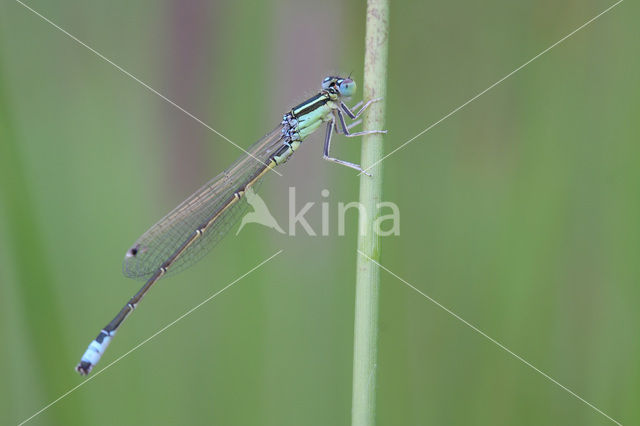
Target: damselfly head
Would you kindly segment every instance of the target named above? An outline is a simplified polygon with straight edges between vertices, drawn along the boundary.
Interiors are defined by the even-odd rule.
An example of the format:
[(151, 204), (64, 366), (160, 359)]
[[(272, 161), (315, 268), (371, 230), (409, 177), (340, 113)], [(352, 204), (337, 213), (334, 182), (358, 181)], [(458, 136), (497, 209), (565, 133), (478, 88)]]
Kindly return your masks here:
[(356, 89), (356, 83), (350, 78), (346, 78), (335, 76), (327, 76), (322, 82), (322, 89), (328, 91), (332, 93), (338, 94), (342, 97), (349, 98), (355, 93)]

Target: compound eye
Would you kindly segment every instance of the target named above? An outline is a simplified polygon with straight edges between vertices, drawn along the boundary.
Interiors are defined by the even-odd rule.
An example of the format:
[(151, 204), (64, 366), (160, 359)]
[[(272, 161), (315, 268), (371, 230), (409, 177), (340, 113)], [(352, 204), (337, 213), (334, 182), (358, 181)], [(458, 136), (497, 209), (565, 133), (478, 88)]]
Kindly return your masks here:
[(354, 93), (355, 95), (356, 87), (356, 83), (352, 80), (348, 78), (343, 80), (342, 80), (339, 85), (339, 90), (342, 96), (347, 97), (351, 97)]

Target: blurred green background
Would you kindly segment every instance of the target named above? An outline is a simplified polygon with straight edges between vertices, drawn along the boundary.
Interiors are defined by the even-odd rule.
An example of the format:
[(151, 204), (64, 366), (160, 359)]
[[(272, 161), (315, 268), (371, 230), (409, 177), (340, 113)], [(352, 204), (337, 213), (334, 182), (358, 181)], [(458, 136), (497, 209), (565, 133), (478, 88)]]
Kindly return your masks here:
[[(640, 275), (640, 105), (638, 4), (627, 1), (384, 161), (384, 200), (397, 203), (401, 212), (401, 236), (384, 238), (381, 263), (623, 424), (640, 424), (640, 353), (638, 300)], [(0, 3), (0, 424), (17, 424), (84, 380), (72, 370), (89, 342), (141, 285), (122, 276), (120, 264), (127, 248), (149, 226), (241, 154), (237, 149), (17, 3), (7, 0)], [(322, 135), (318, 131), (290, 161), (262, 184), (260, 193), (283, 228), (288, 222), (288, 187), (296, 186), (296, 206), (316, 202), (307, 219), (319, 233), (322, 201), (330, 203), (330, 237), (308, 237), (300, 227), (294, 238), (254, 224), (228, 238), (194, 268), (159, 283), (119, 333), (98, 370), (281, 248), (285, 252), (30, 421), (30, 425), (213, 425), (347, 425), (350, 420), (356, 221), (352, 210), (346, 236), (337, 237), (337, 203), (357, 200), (358, 180), (351, 170), (321, 161)], [(140, 1), (51, 2), (32, 0), (27, 4), (245, 148), (274, 127), (286, 110), (316, 92), (324, 75), (350, 72), (361, 84), (365, 6), (364, 2)], [(605, 425), (611, 422), (383, 271), (380, 308), (378, 419), (379, 425)], [(392, 150), (612, 4), (607, 1), (396, 2), (392, 5), (386, 151)], [(341, 158), (358, 162), (359, 141), (336, 137), (334, 153)]]

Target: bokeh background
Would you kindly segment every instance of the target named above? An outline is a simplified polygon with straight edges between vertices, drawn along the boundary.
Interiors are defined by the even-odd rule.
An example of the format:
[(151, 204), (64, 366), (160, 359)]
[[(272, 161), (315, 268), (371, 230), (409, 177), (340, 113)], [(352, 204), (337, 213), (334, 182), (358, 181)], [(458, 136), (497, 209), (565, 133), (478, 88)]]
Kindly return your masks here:
[[(625, 425), (640, 423), (640, 342), (638, 338), (640, 261), (640, 105), (638, 5), (628, 0), (384, 161), (384, 200), (395, 202), (401, 210), (401, 234), (383, 239), (382, 264)], [(16, 2), (3, 0), (0, 4), (0, 424), (17, 424), (84, 380), (72, 370), (88, 344), (141, 284), (121, 276), (123, 253), (144, 230), (241, 154), (237, 149)], [(346, 236), (337, 236), (337, 203), (357, 200), (359, 182), (352, 170), (321, 161), (322, 135), (318, 131), (280, 172), (267, 178), (259, 190), (277, 220), (287, 228), (289, 186), (296, 188), (296, 206), (315, 202), (307, 218), (319, 233), (322, 201), (330, 205), (330, 236), (309, 237), (300, 226), (293, 237), (253, 224), (231, 235), (198, 265), (157, 285), (118, 334), (98, 370), (281, 248), (285, 252), (27, 423), (33, 425), (347, 425), (350, 419), (356, 225), (355, 212), (349, 213)], [(287, 109), (315, 93), (325, 74), (349, 73), (362, 82), (365, 3), (336, 1), (70, 1), (59, 3), (31, 0), (27, 4), (245, 148), (275, 125)], [(379, 425), (607, 425), (610, 421), (383, 271), (380, 308), (378, 419)], [(612, 4), (608, 1), (453, 1), (447, 2), (397, 2), (392, 4), (386, 150), (392, 150)], [(336, 138), (334, 152), (338, 157), (358, 162), (359, 141)]]

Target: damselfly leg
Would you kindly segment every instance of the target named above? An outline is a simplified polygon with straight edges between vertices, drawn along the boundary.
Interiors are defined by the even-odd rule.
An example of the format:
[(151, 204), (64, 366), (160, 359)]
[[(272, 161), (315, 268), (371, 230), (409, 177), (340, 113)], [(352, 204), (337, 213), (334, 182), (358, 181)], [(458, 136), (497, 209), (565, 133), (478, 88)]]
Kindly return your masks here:
[[(347, 124), (347, 129), (350, 130), (358, 125), (362, 123), (363, 120), (362, 119), (358, 119), (352, 123), (348, 125)], [(337, 132), (338, 127), (337, 126), (337, 122), (334, 127), (336, 127), (335, 128)]]
[[(345, 102), (341, 102), (340, 105), (342, 109), (350, 118), (355, 120), (357, 118), (372, 104), (376, 102), (378, 102), (382, 100), (382, 98), (376, 98), (369, 100), (357, 113), (353, 113), (344, 103)], [(361, 105), (363, 101), (361, 101), (356, 104), (353, 108), (356, 109)]]
[[(328, 123), (325, 137), (325, 141), (323, 155), (323, 159), (352, 168), (368, 176), (372, 176), (368, 172), (364, 171), (360, 165), (335, 158), (330, 156), (331, 136), (335, 127), (336, 133), (341, 133), (348, 137), (353, 137), (374, 134), (386, 134), (387, 130), (373, 130), (351, 133), (349, 129), (362, 122), (359, 120), (347, 126), (344, 118), (343, 111), (352, 119), (356, 119), (373, 103), (381, 100), (383, 98), (377, 98), (369, 101), (355, 114), (341, 101), (340, 105), (343, 110), (337, 109), (333, 111), (334, 118)], [(354, 109), (361, 105), (362, 101), (355, 105)]]
[[(367, 103), (367, 105), (363, 108), (356, 114), (353, 114), (349, 108), (343, 103), (341, 103), (341, 107), (343, 107), (347, 110), (344, 111), (349, 115), (350, 118), (354, 119), (355, 121), (345, 127), (349, 130), (362, 123), (362, 119), (355, 120), (368, 106), (373, 103), (382, 100), (382, 98), (375, 98)], [(355, 110), (359, 108), (363, 104), (364, 100), (361, 100), (351, 108)], [(338, 127), (338, 123), (336, 120), (334, 128), (337, 132), (341, 132)]]
[(330, 156), (330, 148), (331, 138), (333, 130), (334, 124), (334, 120), (327, 123), (327, 127), (325, 137), (324, 150), (323, 155), (323, 159), (329, 161), (340, 164), (371, 176), (370, 174), (364, 171), (360, 165), (342, 160), (335, 158)]
[(339, 118), (337, 118), (340, 123), (340, 126), (336, 126), (336, 132), (344, 134), (344, 136), (349, 137), (355, 137), (367, 135), (372, 134), (385, 134), (388, 132), (385, 130), (372, 130), (362, 131), (353, 133), (349, 132), (350, 126), (347, 126), (343, 115), (341, 111), (337, 110), (334, 114)]
[[(382, 98), (376, 98), (367, 102), (357, 113), (353, 113), (343, 102), (340, 103), (341, 109), (334, 110), (334, 116), (340, 123), (340, 127), (336, 124), (335, 128), (337, 133), (341, 133), (348, 137), (354, 137), (372, 134), (384, 134), (388, 132), (385, 130), (373, 130), (351, 133), (350, 130), (360, 120), (358, 120), (347, 127), (344, 117), (343, 112), (348, 115), (352, 119), (357, 119), (371, 104), (382, 100)], [(353, 107), (355, 109), (363, 102), (361, 101)]]

